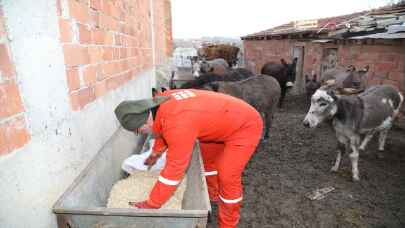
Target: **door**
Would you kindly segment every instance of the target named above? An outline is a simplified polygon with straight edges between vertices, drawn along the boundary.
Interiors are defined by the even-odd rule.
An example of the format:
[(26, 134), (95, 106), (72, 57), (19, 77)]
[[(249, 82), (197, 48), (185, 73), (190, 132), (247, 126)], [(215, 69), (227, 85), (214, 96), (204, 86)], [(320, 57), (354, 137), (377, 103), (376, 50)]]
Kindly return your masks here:
[(328, 70), (336, 68), (337, 62), (337, 48), (325, 48), (323, 51), (323, 53), (321, 62), (320, 77), (318, 78), (322, 78), (323, 73)]
[(302, 46), (297, 46), (293, 47), (293, 58), (297, 57), (296, 72), (296, 79), (294, 88), (292, 91), (293, 94), (301, 94), (305, 93), (305, 79), (303, 73), (304, 53), (304, 47)]

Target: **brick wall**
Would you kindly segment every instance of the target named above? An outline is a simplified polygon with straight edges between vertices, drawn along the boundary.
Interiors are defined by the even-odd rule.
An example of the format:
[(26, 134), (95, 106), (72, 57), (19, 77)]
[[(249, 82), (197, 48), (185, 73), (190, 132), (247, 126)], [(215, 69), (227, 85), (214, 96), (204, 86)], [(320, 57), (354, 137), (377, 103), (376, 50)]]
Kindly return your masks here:
[(0, 5), (0, 156), (11, 152), (16, 149), (21, 147), (27, 143), (30, 139), (30, 135), (27, 129), (24, 114), (24, 109), (18, 86), (16, 80), (16, 72), (8, 42), (7, 32), (5, 28), (5, 20)]
[(244, 41), (245, 61), (246, 67), (254, 72), (259, 73), (263, 65), (268, 62), (275, 62), (280, 63), (280, 59), (283, 58), (288, 62), (290, 62), (292, 58), (292, 52), (293, 42), (289, 40), (260, 40), (256, 41)]
[(163, 0), (159, 1), (154, 1), (154, 22), (155, 42), (156, 51), (155, 54), (155, 60), (156, 64), (162, 63), (167, 57), (171, 55), (172, 51), (172, 46), (171, 21), (171, 4), (169, 0)]
[(67, 70), (66, 75), (68, 82), (72, 109), (76, 111), (112, 90), (124, 84), (141, 72), (152, 67), (152, 57), (150, 0), (139, 0), (135, 1), (127, 0), (114, 1), (110, 0), (59, 0), (58, 10), (61, 42), (62, 42)]
[(351, 64), (353, 64), (357, 67), (362, 67), (368, 65), (370, 66), (369, 75), (369, 85), (384, 84), (392, 84), (405, 93), (405, 42), (401, 43), (393, 43), (369, 45), (338, 45), (339, 50), (338, 61), (344, 66)]
[[(327, 48), (337, 48), (337, 65), (345, 67), (351, 65), (361, 68), (367, 65), (370, 67), (368, 77), (368, 85), (389, 84), (396, 86), (405, 95), (405, 41), (375, 41), (364, 43), (367, 41), (348, 41), (338, 44), (323, 43), (301, 42), (290, 40), (244, 40), (245, 56), (245, 60), (249, 69), (259, 72), (264, 63), (271, 61), (278, 62), (280, 58), (291, 59), (293, 47), (297, 45), (304, 46), (304, 56), (303, 73), (309, 75), (313, 72), (320, 76), (321, 63), (322, 61), (323, 50)], [(405, 113), (405, 104), (402, 111)]]
[[(72, 111), (79, 111), (92, 102), (129, 81), (144, 71), (151, 69), (153, 64), (152, 55), (150, 0), (57, 0), (57, 13), (59, 18), (60, 41), (63, 48), (70, 102)], [(7, 154), (24, 145), (29, 141), (31, 136), (27, 127), (22, 99), (17, 82), (17, 76), (12, 54), (9, 44), (2, 10), (0, 7), (0, 155)], [(154, 1), (155, 32), (156, 62), (162, 61), (170, 55), (172, 48), (170, 0)]]

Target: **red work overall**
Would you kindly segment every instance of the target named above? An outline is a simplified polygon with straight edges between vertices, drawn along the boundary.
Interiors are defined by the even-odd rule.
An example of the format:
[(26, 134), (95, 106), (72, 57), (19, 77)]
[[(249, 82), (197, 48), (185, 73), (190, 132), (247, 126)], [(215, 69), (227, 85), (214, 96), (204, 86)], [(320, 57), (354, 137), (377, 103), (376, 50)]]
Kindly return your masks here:
[(167, 146), (168, 150), (165, 167), (161, 172), (158, 180), (151, 192), (147, 202), (151, 205), (159, 207), (169, 199), (182, 179), (191, 158), (193, 147), (197, 138), (200, 143), (211, 201), (218, 201), (219, 207), (218, 222), (221, 228), (237, 226), (240, 216), (240, 205), (242, 198), (241, 174), (254, 151), (260, 139), (263, 127), (261, 116), (255, 109), (243, 101), (227, 95), (208, 91), (188, 89), (190, 90), (172, 90), (164, 92), (159, 96), (171, 96), (169, 100), (160, 105), (155, 118), (153, 128), (154, 134), (162, 136), (156, 140), (153, 150), (154, 152), (163, 151)]

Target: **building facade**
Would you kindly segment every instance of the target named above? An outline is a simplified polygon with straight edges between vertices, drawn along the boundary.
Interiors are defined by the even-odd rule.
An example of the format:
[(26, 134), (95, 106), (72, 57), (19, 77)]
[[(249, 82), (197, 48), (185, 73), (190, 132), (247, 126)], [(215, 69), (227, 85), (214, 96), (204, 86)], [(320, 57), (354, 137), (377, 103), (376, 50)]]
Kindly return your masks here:
[[(369, 65), (368, 79), (368, 86), (383, 84), (390, 84), (396, 87), (405, 95), (405, 3), (396, 6), (383, 8), (377, 10), (314, 20), (293, 22), (264, 31), (242, 37), (244, 45), (246, 67), (258, 73), (266, 62), (280, 62), (281, 57), (291, 62), (294, 57), (298, 57), (297, 70), (296, 93), (305, 93), (305, 75), (311, 76), (316, 74), (319, 80), (325, 70), (338, 67), (345, 67), (352, 65), (359, 69)], [(405, 105), (401, 112), (405, 114)]]

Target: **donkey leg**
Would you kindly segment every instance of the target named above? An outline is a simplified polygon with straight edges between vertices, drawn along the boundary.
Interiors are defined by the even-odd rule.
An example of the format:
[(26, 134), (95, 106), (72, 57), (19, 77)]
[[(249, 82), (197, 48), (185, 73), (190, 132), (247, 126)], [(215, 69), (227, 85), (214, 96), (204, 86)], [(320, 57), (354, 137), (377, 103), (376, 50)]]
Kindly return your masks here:
[(352, 180), (354, 181), (358, 181), (360, 180), (359, 176), (358, 165), (359, 154), (358, 145), (360, 140), (359, 138), (354, 136), (350, 140), (350, 146), (352, 150), (352, 151), (349, 155), (352, 165)]
[(365, 150), (365, 148), (374, 135), (375, 132), (373, 131), (369, 132), (371, 133), (367, 133), (360, 146), (359, 149), (363, 151)]
[(347, 147), (346, 144), (347, 143), (343, 143), (340, 141), (338, 141), (337, 146), (337, 155), (334, 166), (332, 166), (331, 171), (333, 172), (337, 172), (339, 168), (341, 161), (342, 156), (345, 152)]
[(377, 158), (384, 158), (384, 151), (386, 140), (386, 138), (388, 134), (389, 129), (386, 129), (382, 130), (379, 134), (379, 145), (377, 154)]
[(284, 85), (282, 88), (281, 86), (281, 94), (278, 104), (278, 108), (282, 108), (283, 102), (286, 95), (287, 89)]
[(272, 111), (268, 111), (264, 113), (265, 126), (263, 127), (265, 127), (264, 132), (264, 138), (265, 140), (269, 138), (269, 136), (270, 130), (272, 126), (272, 122), (273, 116), (271, 112)]

